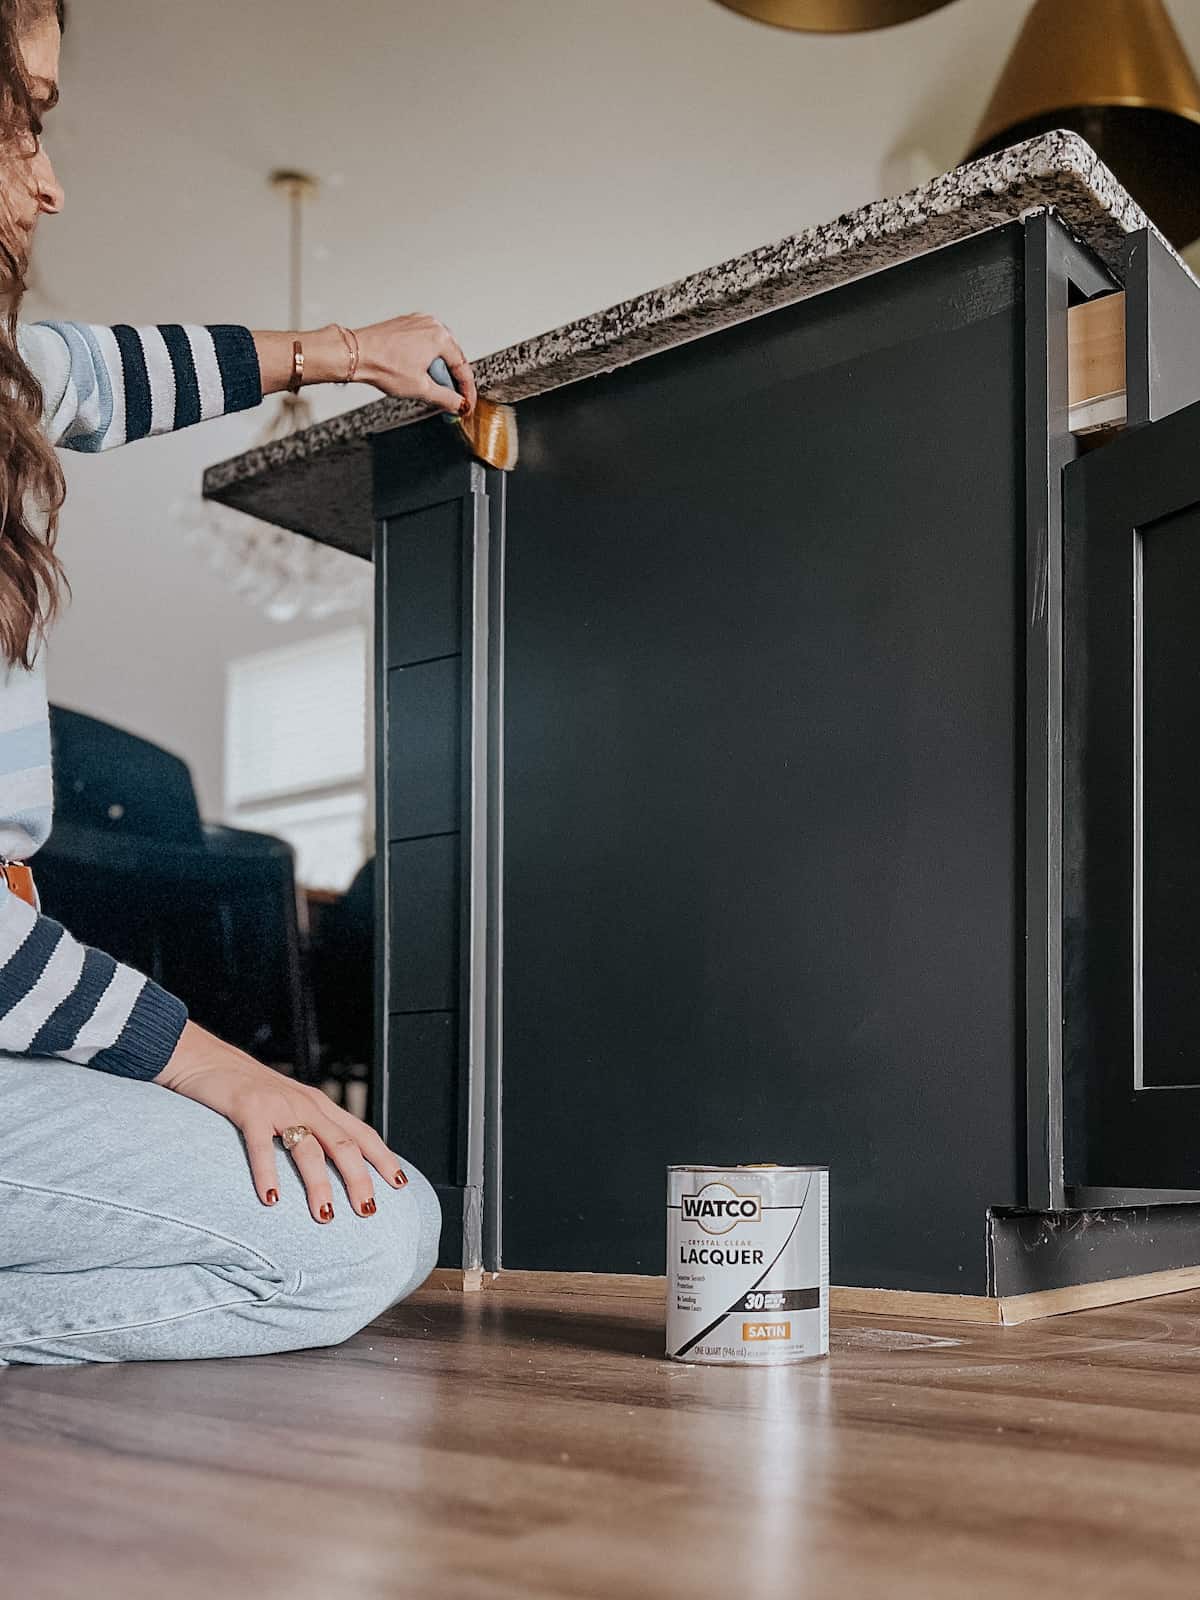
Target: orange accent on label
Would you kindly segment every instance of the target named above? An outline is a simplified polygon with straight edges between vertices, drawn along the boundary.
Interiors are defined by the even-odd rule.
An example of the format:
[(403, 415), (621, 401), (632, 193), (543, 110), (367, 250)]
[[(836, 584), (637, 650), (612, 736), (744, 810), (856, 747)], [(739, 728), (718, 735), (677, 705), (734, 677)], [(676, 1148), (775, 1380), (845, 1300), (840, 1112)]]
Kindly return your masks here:
[(744, 1322), (742, 1329), (742, 1337), (744, 1342), (755, 1342), (767, 1340), (791, 1340), (791, 1328), (790, 1321), (783, 1322)]

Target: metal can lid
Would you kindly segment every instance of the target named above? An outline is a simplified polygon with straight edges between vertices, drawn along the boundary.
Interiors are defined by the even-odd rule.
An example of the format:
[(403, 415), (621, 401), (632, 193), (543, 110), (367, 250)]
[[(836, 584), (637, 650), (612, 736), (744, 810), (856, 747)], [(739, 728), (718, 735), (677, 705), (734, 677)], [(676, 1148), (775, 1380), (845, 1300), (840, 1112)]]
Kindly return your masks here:
[(697, 1163), (669, 1164), (667, 1172), (727, 1172), (770, 1171), (783, 1173), (794, 1172), (807, 1172), (826, 1173), (830, 1170), (827, 1165), (801, 1165), (770, 1163), (743, 1164)]

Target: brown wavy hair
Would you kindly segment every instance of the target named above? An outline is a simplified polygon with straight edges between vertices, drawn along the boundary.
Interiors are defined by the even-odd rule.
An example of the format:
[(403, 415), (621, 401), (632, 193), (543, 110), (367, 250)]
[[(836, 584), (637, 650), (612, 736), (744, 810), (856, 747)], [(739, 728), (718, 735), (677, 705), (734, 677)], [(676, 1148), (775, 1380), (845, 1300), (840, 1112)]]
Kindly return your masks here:
[(64, 0), (0, 0), (0, 656), (10, 664), (30, 667), (57, 612), (67, 582), (54, 547), (65, 486), (59, 461), (42, 428), (43, 396), (39, 382), (21, 357), (17, 337), (18, 318), (28, 270), (28, 246), (4, 198), (30, 183), (29, 163), (39, 147), (40, 121), (33, 88), (24, 67), (20, 41), (28, 29), (52, 15), (65, 26)]

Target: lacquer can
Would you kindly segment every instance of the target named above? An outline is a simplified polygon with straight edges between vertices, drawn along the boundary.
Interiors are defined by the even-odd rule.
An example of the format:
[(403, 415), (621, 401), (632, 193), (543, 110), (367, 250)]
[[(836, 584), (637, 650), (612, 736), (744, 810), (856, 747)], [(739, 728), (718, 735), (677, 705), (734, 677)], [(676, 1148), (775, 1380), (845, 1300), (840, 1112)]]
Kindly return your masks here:
[(668, 1168), (667, 1248), (668, 1252), (667, 1356), (693, 1363), (777, 1365), (818, 1358), (828, 1354), (828, 1210), (829, 1176), (827, 1167), (679, 1165)]

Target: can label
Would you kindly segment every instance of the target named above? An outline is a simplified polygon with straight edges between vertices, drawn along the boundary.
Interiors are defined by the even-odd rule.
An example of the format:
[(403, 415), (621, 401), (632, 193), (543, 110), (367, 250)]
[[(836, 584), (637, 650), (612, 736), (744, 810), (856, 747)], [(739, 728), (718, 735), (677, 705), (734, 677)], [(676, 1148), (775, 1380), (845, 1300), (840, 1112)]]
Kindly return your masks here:
[(674, 1359), (699, 1363), (780, 1364), (824, 1356), (828, 1351), (828, 1170), (823, 1168), (673, 1167), (668, 1170), (668, 1271), (667, 1354)]

